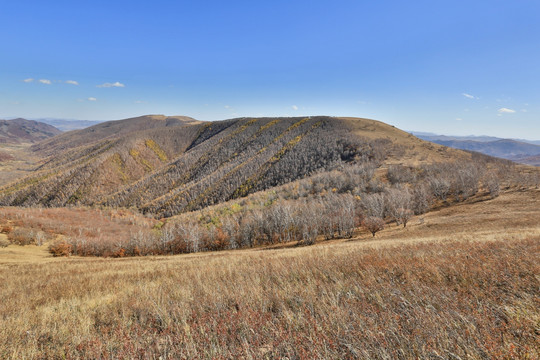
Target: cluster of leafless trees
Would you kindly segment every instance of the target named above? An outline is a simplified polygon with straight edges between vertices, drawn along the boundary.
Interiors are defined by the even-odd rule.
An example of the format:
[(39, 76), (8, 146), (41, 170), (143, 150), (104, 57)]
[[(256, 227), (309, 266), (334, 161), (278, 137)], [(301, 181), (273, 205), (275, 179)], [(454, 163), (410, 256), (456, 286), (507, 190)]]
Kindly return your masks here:
[[(143, 212), (165, 217), (200, 209), (304, 178), (320, 172), (339, 171), (339, 177), (334, 176), (335, 188), (357, 194), (364, 192), (381, 192), (383, 186), (375, 180), (357, 182), (357, 171), (369, 171), (378, 167), (389, 154), (397, 158), (405, 149), (387, 139), (366, 140), (350, 133), (346, 124), (338, 119), (320, 116), (305, 118), (245, 118), (188, 126), (180, 126), (163, 129), (150, 129), (127, 136), (102, 139), (83, 146), (81, 139), (55, 140), (54, 144), (39, 145), (38, 149), (55, 154), (33, 175), (11, 186), (0, 189), (0, 205), (28, 206), (104, 205), (114, 207), (136, 207)], [(390, 184), (415, 184), (412, 191), (418, 196), (425, 190), (444, 202), (447, 198), (464, 200), (477, 193), (480, 181), (496, 197), (499, 182), (513, 174), (512, 183), (539, 184), (538, 175), (513, 171), (513, 164), (474, 153), (472, 162), (467, 164), (442, 164), (413, 168), (394, 164), (388, 168), (387, 179)], [(167, 153), (167, 164), (149, 149), (140, 144), (143, 138), (150, 139)], [(314, 180), (313, 188), (325, 187), (325, 175)], [(490, 165), (497, 173), (484, 171)], [(351, 164), (361, 165), (347, 170)], [(505, 166), (511, 171), (499, 171)]]
[(463, 201), (477, 194), (480, 190), (481, 185), (492, 197), (498, 196), (500, 189), (501, 168), (496, 167), (489, 169), (486, 164), (470, 161), (442, 163), (429, 165), (425, 165), (418, 168), (414, 168), (396, 165), (388, 168), (388, 180), (393, 184), (414, 184), (414, 191), (417, 193), (422, 191), (431, 193), (436, 199), (445, 201), (450, 197), (455, 201)]
[(296, 241), (303, 244), (312, 244), (318, 239), (350, 238), (361, 227), (374, 235), (390, 222), (406, 227), (412, 217), (426, 212), (436, 203), (463, 201), (481, 191), (496, 197), (499, 190), (499, 178), (496, 174), (470, 162), (427, 165), (417, 168), (395, 165), (389, 167), (386, 175), (376, 175), (377, 164), (373, 161), (347, 165), (342, 165), (330, 171), (326, 171), (264, 191), (259, 192), (238, 200), (183, 214), (167, 222), (162, 228), (149, 231), (138, 231), (132, 234), (127, 241), (92, 243), (76, 237), (70, 240), (71, 252), (81, 255), (125, 256), (155, 254), (170, 254), (243, 248)]

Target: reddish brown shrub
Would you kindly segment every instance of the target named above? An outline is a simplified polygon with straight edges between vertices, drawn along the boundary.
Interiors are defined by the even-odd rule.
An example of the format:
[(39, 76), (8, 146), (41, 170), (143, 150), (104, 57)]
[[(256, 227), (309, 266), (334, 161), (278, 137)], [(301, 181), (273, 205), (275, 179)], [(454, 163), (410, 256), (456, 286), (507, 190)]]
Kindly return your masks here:
[(70, 256), (72, 252), (72, 246), (64, 241), (60, 241), (50, 245), (48, 249), (51, 254), (56, 257), (63, 256)]
[(3, 225), (5, 226), (1, 227), (0, 233), (7, 234), (11, 233), (13, 231), (13, 227), (9, 225)]
[(125, 249), (121, 248), (120, 249), (113, 253), (112, 256), (113, 257), (117, 258), (124, 257), (126, 256), (126, 252)]

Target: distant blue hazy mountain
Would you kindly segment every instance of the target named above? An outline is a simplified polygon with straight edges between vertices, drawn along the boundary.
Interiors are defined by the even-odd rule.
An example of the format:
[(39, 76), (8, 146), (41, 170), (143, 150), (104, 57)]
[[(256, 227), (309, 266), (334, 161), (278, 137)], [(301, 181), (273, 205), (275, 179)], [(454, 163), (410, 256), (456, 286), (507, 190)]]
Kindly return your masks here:
[(536, 141), (517, 139), (507, 139), (485, 136), (449, 136), (423, 132), (410, 132), (414, 135), (422, 139), (450, 147), (465, 150), (474, 151), (497, 157), (506, 159), (526, 164), (539, 166), (538, 161), (540, 154), (540, 141)]
[(37, 119), (32, 119), (44, 123), (51, 125), (64, 132), (67, 131), (82, 129), (95, 125), (102, 121), (81, 120), (67, 119), (45, 118), (41, 118)]
[(440, 140), (447, 141), (451, 140), (466, 141), (468, 140), (482, 142), (488, 142), (502, 140), (512, 140), (529, 144), (540, 145), (540, 140), (513, 139), (502, 138), (490, 136), (478, 136), (474, 135), (464, 136), (440, 135), (435, 133), (415, 131), (411, 131), (410, 133), (422, 139), (429, 141), (436, 142), (433, 140)]

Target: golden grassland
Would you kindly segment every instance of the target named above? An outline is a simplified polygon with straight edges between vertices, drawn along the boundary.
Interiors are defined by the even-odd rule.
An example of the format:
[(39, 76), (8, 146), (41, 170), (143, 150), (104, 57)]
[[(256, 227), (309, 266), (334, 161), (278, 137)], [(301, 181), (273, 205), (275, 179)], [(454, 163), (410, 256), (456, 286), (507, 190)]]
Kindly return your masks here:
[(413, 219), (405, 229), (391, 224), (374, 238), (362, 232), (354, 239), (321, 242), (309, 247), (265, 248), (172, 256), (113, 259), (109, 258), (52, 258), (44, 247), (11, 245), (0, 250), (0, 359), (100, 358), (105, 359), (245, 358), (332, 359), (354, 358), (371, 359), (539, 359), (540, 326), (540, 190), (506, 192), (494, 200), (467, 203), (438, 210)]

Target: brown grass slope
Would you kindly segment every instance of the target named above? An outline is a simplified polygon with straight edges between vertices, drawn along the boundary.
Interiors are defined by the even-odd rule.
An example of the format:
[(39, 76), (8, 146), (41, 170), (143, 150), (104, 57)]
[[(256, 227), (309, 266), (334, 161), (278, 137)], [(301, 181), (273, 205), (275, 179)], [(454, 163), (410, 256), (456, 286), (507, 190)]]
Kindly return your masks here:
[(18, 118), (19, 119), (7, 120), (0, 120), (0, 144), (9, 144), (32, 143), (38, 142), (55, 136), (61, 134), (62, 132), (53, 126), (40, 122)]
[[(538, 222), (540, 191), (530, 189), (503, 193), (494, 200), (464, 204), (428, 213), (421, 222), (415, 217), (407, 229), (388, 227), (374, 239), (366, 231), (353, 239), (318, 243), (314, 246), (282, 249), (257, 249), (176, 256), (127, 259), (53, 258), (41, 247), (12, 245), (0, 249), (0, 299), (0, 358), (73, 359), (83, 358), (100, 359), (148, 358), (177, 359), (253, 358), (326, 359), (537, 359), (540, 355), (538, 345), (538, 325), (540, 320), (539, 263), (540, 226)], [(33, 209), (27, 221), (42, 215), (45, 223), (59, 223), (72, 211), (81, 216), (79, 209)], [(103, 212), (94, 218), (101, 221)]]
[(388, 164), (400, 164), (410, 166), (415, 166), (421, 164), (465, 160), (470, 160), (470, 154), (418, 138), (411, 134), (386, 123), (380, 121), (368, 119), (349, 117), (340, 117), (339, 119), (344, 121), (348, 130), (352, 132), (354, 135), (373, 140), (378, 139), (383, 139), (392, 143), (394, 147), (389, 153), (385, 163)]
[(378, 121), (354, 118), (336, 118), (323, 116), (291, 118), (244, 118), (213, 122), (197, 122), (190, 118), (146, 116), (138, 118), (100, 124), (86, 129), (67, 133), (33, 147), (34, 151), (52, 155), (38, 169), (34, 175), (0, 189), (0, 205), (30, 205), (63, 206), (69, 204), (102, 204), (114, 206), (136, 206), (144, 211), (166, 216), (200, 208), (279, 185), (348, 163), (370, 161), (416, 165), (425, 162), (435, 162), (470, 158), (470, 154), (422, 141), (409, 134)]

